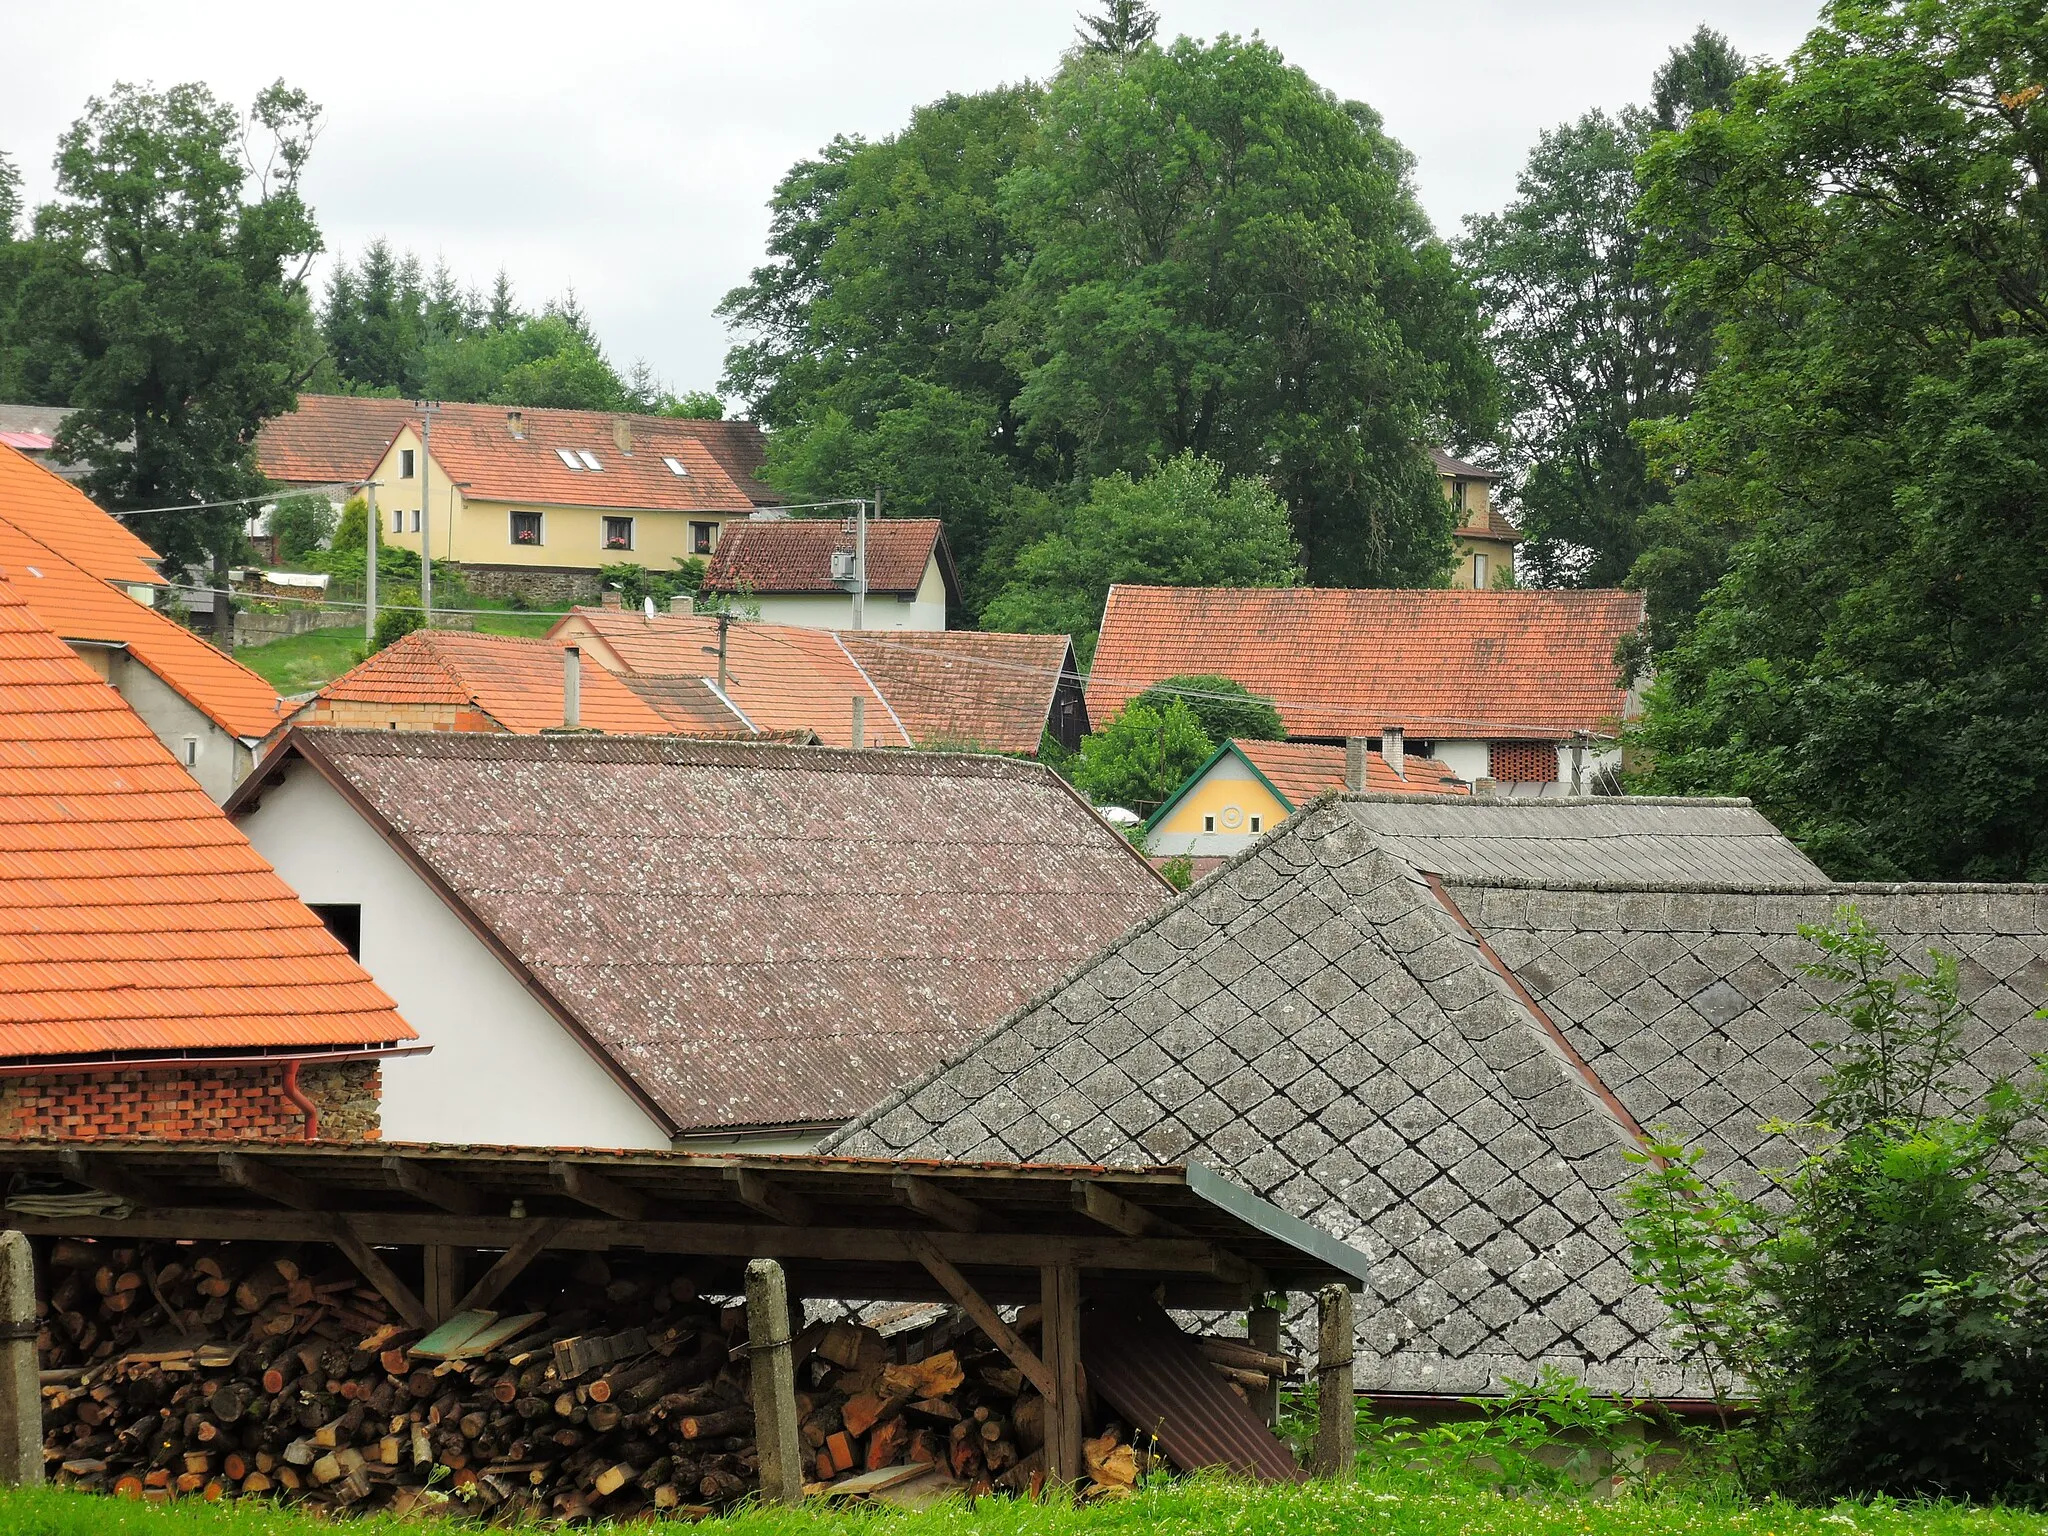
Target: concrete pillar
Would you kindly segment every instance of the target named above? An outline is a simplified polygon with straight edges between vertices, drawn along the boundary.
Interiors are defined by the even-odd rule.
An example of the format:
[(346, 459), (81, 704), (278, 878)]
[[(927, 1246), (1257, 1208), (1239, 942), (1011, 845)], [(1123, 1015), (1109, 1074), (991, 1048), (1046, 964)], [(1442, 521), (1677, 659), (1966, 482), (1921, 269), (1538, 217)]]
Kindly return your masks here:
[(33, 1255), (29, 1239), (17, 1230), (0, 1233), (0, 1485), (39, 1485), (44, 1479)]
[(1078, 1267), (1068, 1263), (1041, 1267), (1042, 1357), (1054, 1389), (1046, 1401), (1045, 1422), (1046, 1479), (1048, 1486), (1075, 1485), (1087, 1475), (1082, 1451), (1084, 1403), (1080, 1351)]
[[(1279, 1354), (1282, 1314), (1279, 1308), (1261, 1302), (1250, 1309), (1248, 1316), (1248, 1342), (1254, 1348), (1273, 1354)], [(1277, 1379), (1269, 1379), (1269, 1386), (1249, 1394), (1251, 1407), (1269, 1427), (1278, 1423), (1279, 1384)]]
[(1356, 1343), (1353, 1296), (1347, 1288), (1334, 1284), (1318, 1291), (1318, 1424), (1312, 1451), (1310, 1471), (1321, 1477), (1347, 1476), (1354, 1464), (1356, 1436), (1354, 1364)]
[(746, 1299), (751, 1359), (751, 1380), (763, 1503), (798, 1505), (803, 1501), (803, 1463), (795, 1396), (790, 1304), (784, 1272), (775, 1260), (752, 1260), (746, 1271)]

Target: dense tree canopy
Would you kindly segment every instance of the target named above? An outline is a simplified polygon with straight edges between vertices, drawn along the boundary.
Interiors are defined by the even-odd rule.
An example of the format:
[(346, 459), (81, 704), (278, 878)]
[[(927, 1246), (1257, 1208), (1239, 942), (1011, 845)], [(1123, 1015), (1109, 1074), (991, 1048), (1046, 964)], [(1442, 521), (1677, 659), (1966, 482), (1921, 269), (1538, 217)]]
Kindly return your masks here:
[(1761, 70), (1738, 86), (1732, 111), (1702, 114), (1651, 148), (1643, 170), (1655, 273), (1684, 299), (1721, 316), (1719, 362), (1687, 419), (1665, 423), (1654, 439), (1659, 470), (1677, 488), (1641, 564), (1674, 643), (1660, 655), (1643, 740), (1652, 788), (1749, 792), (1838, 876), (2048, 878), (2048, 521), (2048, 277), (2039, 256), (2048, 238), (2048, 107), (2039, 78), (2048, 21), (2026, 0), (1839, 2), (1785, 67)]

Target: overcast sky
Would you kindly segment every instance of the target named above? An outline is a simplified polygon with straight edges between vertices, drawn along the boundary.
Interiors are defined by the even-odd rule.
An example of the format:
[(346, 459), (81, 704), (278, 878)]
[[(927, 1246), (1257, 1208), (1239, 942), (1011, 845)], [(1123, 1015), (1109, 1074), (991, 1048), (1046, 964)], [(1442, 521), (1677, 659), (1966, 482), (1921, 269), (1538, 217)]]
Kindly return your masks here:
[[(677, 390), (714, 385), (728, 339), (712, 308), (761, 256), (769, 192), (783, 171), (838, 133), (880, 136), (898, 129), (919, 102), (1051, 72), (1071, 39), (1078, 0), (894, 0), (560, 5), (364, 0), (349, 5), (6, 0), (7, 46), (0, 53), (0, 144), (23, 168), (32, 201), (50, 194), (53, 143), (90, 95), (117, 81), (204, 81), (239, 106), (278, 75), (309, 91), (327, 113), (306, 183), (330, 251), (352, 254), (380, 235), (481, 285), (503, 264), (524, 302), (536, 305), (572, 283), (615, 363), (644, 359)], [(1645, 99), (1655, 65), (1703, 19), (1748, 53), (1784, 59), (1812, 23), (1818, 5), (1805, 0), (1156, 0), (1165, 33), (1259, 32), (1329, 90), (1373, 104), (1416, 157), (1419, 195), (1441, 232), (1455, 232), (1464, 215), (1500, 207), (1538, 130), (1589, 110)]]

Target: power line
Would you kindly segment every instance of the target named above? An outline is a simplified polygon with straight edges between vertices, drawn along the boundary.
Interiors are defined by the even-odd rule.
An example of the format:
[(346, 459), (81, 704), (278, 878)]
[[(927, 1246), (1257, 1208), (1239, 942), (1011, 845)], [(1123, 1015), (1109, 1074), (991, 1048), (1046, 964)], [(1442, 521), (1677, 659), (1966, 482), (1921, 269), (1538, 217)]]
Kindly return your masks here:
[(108, 512), (109, 517), (122, 518), (170, 512), (213, 509), (277, 501), (289, 496), (339, 490), (354, 490), (370, 482), (363, 481), (350, 482), (332, 482), (318, 485), (300, 486), (221, 501), (179, 504), (156, 507), (126, 509)]

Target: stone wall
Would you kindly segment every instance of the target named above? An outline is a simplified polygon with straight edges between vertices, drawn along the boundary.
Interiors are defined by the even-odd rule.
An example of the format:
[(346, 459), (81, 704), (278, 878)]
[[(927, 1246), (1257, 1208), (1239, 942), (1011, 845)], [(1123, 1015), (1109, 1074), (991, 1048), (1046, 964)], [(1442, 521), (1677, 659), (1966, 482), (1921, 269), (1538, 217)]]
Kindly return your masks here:
[[(162, 1137), (180, 1139), (303, 1138), (306, 1116), (283, 1092), (284, 1064), (214, 1066), (198, 1061), (182, 1067), (38, 1074), (0, 1079), (0, 1136), (43, 1139)], [(320, 1110), (320, 1140), (369, 1141), (380, 1136), (381, 1069), (377, 1059), (306, 1064), (300, 1071), (300, 1090)]]
[(501, 600), (518, 598), (534, 609), (559, 610), (578, 604), (593, 604), (598, 601), (602, 583), (597, 570), (545, 567), (462, 564), (458, 566), (471, 591), (478, 596)]

